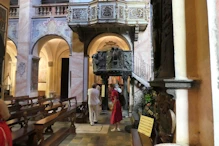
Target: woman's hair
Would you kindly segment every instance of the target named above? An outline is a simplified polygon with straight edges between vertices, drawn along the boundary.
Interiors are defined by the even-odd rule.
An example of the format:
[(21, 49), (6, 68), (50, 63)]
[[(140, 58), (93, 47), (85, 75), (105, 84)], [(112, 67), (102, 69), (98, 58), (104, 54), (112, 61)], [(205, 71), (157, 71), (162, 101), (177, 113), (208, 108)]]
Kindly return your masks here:
[(113, 88), (116, 86), (114, 84), (110, 84), (110, 87)]

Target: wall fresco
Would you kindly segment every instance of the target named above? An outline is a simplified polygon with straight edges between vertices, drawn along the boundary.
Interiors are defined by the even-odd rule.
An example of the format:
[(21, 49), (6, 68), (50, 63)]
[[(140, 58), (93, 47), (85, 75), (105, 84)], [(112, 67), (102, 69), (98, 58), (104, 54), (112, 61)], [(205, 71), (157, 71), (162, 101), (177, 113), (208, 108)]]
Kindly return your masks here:
[(48, 35), (57, 35), (62, 37), (66, 40), (68, 44), (72, 44), (71, 43), (72, 30), (69, 27), (67, 23), (66, 18), (51, 18), (47, 19), (34, 19), (32, 23), (31, 46), (32, 49), (34, 45), (41, 37)]
[(9, 19), (8, 32), (8, 38), (10, 38), (17, 46), (18, 42), (18, 30), (17, 32), (18, 24), (18, 19)]

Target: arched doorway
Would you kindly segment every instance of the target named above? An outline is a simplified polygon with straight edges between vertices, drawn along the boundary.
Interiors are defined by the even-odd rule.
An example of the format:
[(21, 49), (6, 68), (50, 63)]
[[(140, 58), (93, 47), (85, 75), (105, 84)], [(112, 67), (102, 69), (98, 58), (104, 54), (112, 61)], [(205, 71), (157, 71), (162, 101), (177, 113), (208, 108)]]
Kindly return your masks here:
[(11, 95), (9, 96), (14, 96), (15, 94), (15, 88), (16, 74), (17, 58), (16, 59), (17, 55), (17, 49), (15, 44), (12, 40), (8, 39), (7, 42), (6, 46), (5, 61), (5, 65), (4, 72), (3, 81), (5, 88), (5, 93), (6, 95), (4, 96)]
[[(125, 50), (131, 50), (131, 46), (126, 39), (122, 36), (117, 34), (111, 33), (103, 33), (103, 34), (96, 36), (91, 42), (88, 48), (88, 52), (87, 53), (89, 57), (89, 70), (88, 79), (89, 79), (88, 83), (88, 87), (91, 87), (94, 82), (97, 83), (101, 83), (101, 79), (102, 80), (100, 77), (93, 74), (92, 57), (92, 55), (98, 52), (99, 51), (105, 51), (109, 50), (113, 47), (117, 47), (122, 49)], [(109, 83), (114, 83), (117, 81), (119, 81), (121, 84), (122, 82), (122, 80), (117, 77), (110, 77), (109, 79)]]
[[(112, 47), (119, 48), (120, 48), (124, 51), (130, 51), (132, 47), (131, 46), (127, 39), (120, 35), (112, 33), (106, 33), (99, 35), (94, 38), (89, 45), (87, 53), (89, 57), (88, 60), (88, 79), (87, 88), (90, 88), (93, 83), (96, 83), (100, 85), (104, 85), (105, 87), (105, 94), (102, 94), (102, 96), (104, 96), (102, 100), (105, 105), (106, 106), (102, 108), (105, 110), (108, 102), (108, 96), (106, 91), (108, 84), (114, 84), (116, 83), (121, 85), (122, 87), (123, 85), (123, 80), (121, 76), (122, 75), (113, 75), (106, 78), (108, 79), (102, 79), (104, 78), (94, 74), (93, 71), (92, 56), (97, 53), (103, 51), (107, 51), (112, 49)], [(85, 86), (84, 90), (86, 88)], [(87, 92), (87, 89), (86, 90)]]
[[(70, 48), (67, 42), (62, 38), (58, 36), (54, 35), (50, 35), (42, 38), (38, 40), (34, 47), (32, 52), (33, 58), (38, 58), (39, 62), (38, 74), (37, 81), (37, 86), (38, 86), (37, 90), (39, 94), (43, 94), (47, 97), (59, 96), (63, 98), (68, 98), (68, 89), (69, 81), (68, 77), (69, 69), (69, 60)], [(34, 79), (32, 76), (32, 80)]]

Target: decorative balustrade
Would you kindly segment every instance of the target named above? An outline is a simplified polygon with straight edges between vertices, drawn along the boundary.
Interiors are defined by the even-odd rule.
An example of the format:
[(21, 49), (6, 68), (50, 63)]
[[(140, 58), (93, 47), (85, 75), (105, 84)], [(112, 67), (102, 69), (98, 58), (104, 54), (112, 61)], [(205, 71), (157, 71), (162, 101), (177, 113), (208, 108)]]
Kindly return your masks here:
[(66, 3), (62, 3), (64, 4), (44, 4), (36, 6), (32, 6), (35, 8), (35, 16), (33, 17), (52, 17), (50, 16), (55, 17), (66, 17), (68, 8), (68, 4)]
[(9, 18), (18, 18), (19, 16), (19, 6), (17, 5), (12, 5), (14, 6), (10, 6), (9, 13)]
[(135, 60), (134, 65), (134, 73), (138, 76), (146, 81), (150, 81), (152, 77), (151, 66), (152, 65), (150, 65), (143, 60), (143, 59), (135, 57), (134, 62)]
[(143, 1), (119, 1), (121, 0), (115, 1), (110, 0), (106, 1), (96, 1), (98, 0), (87, 3), (81, 3), (83, 2), (74, 3), (69, 3), (68, 14), (67, 18), (68, 20), (69, 25), (75, 27), (79, 25), (83, 26), (90, 25), (97, 23), (115, 23), (129, 25), (134, 26), (138, 26), (140, 30), (144, 30), (147, 26), (149, 19), (149, 4)]

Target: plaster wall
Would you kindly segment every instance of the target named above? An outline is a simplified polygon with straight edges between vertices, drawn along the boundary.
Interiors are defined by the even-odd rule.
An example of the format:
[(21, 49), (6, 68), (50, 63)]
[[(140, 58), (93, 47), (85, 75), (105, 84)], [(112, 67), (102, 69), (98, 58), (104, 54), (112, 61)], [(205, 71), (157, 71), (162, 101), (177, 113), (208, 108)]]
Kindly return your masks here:
[(200, 84), (189, 90), (188, 94), (189, 98), (189, 129), (189, 143), (191, 146), (195, 145), (199, 145), (210, 146), (214, 145), (213, 140), (212, 107), (211, 91), (210, 80), (210, 57), (209, 52), (208, 29), (208, 22), (202, 20), (207, 20), (207, 6), (205, 0), (197, 0), (195, 1), (185, 0), (186, 24), (186, 51), (187, 59), (187, 74), (188, 78), (198, 80), (200, 81)]

